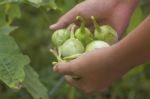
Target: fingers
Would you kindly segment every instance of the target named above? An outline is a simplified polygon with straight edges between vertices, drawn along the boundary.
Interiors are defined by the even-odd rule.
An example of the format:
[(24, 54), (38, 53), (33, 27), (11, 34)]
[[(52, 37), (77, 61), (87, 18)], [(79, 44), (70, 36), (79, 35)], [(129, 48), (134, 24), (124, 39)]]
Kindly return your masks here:
[(92, 88), (89, 88), (89, 86), (87, 86), (87, 81), (85, 81), (85, 79), (76, 80), (72, 79), (72, 77), (67, 75), (63, 78), (65, 78), (65, 82), (66, 80), (68, 84), (69, 83), (72, 87), (73, 86), (78, 89), (82, 91), (86, 94), (90, 96), (97, 94), (95, 92), (95, 90), (94, 92)]
[(66, 27), (67, 26), (70, 24), (75, 22), (76, 20), (76, 16), (80, 15), (79, 14), (78, 7), (77, 6), (75, 7), (63, 16), (58, 20), (58, 22), (50, 26), (50, 29), (55, 30)]
[(71, 85), (79, 89), (80, 89), (80, 88), (82, 81), (83, 80), (75, 80), (71, 78), (73, 77), (69, 75), (65, 75), (64, 77), (67, 82)]
[(74, 75), (74, 72), (72, 67), (74, 66), (70, 63), (72, 62), (67, 62), (69, 63), (59, 63), (54, 66), (53, 70), (58, 73), (64, 75)]
[(63, 77), (65, 78), (65, 80), (69, 85), (73, 86), (79, 90), (80, 90), (86, 93), (87, 95), (86, 91), (88, 90), (85, 90), (84, 86), (85, 88), (86, 86), (85, 87), (86, 83), (84, 80), (85, 79), (76, 80), (72, 79), (72, 76), (67, 75)]

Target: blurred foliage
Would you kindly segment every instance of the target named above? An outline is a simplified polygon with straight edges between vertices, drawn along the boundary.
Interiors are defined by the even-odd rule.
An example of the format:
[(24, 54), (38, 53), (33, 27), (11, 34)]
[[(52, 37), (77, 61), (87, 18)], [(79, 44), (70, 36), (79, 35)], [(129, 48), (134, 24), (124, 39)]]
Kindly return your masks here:
[[(116, 82), (104, 92), (96, 96), (92, 97), (87, 96), (80, 92), (68, 86), (61, 77), (61, 76), (56, 74), (52, 71), (52, 67), (51, 62), (56, 59), (50, 54), (49, 50), (52, 46), (50, 39), (51, 35), (53, 31), (49, 30), (49, 25), (57, 21), (61, 15), (62, 15), (67, 11), (77, 4), (80, 0), (0, 0), (0, 34), (3, 29), (5, 34), (11, 32), (10, 35), (14, 37), (22, 52), (30, 57), (31, 61), (30, 65), (34, 68), (37, 73), (31, 74), (34, 75), (38, 78), (37, 72), (41, 81), (46, 87), (49, 91), (50, 99), (149, 99), (150, 97), (150, 63), (143, 64), (132, 70), (127, 74), (120, 80)], [(32, 93), (23, 87), (20, 91), (8, 88), (3, 82), (0, 82), (0, 99), (33, 99), (30, 94)], [(145, 16), (149, 14), (150, 10), (150, 4), (149, 0), (146, 0), (141, 3), (140, 7), (136, 10), (132, 18), (131, 22), (127, 31), (127, 33), (132, 30), (143, 20)], [(8, 16), (6, 20), (7, 24), (5, 26), (4, 17), (4, 12)], [(34, 82), (34, 80), (29, 79), (39, 86), (42, 86)], [(41, 99), (35, 96), (34, 99)], [(10, 4), (12, 9), (8, 9)], [(15, 27), (16, 31), (13, 31)], [(11, 3), (6, 3), (8, 1)], [(37, 90), (35, 88), (35, 93)], [(17, 4), (17, 6), (13, 6)], [(28, 84), (31, 86), (33, 85)], [(45, 90), (47, 89), (42, 89)]]

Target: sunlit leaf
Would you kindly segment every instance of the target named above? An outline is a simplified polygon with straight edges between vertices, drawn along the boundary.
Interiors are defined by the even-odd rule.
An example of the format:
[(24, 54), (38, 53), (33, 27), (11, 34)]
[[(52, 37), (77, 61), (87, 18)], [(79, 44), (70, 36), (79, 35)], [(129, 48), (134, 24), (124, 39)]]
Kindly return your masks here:
[(0, 0), (0, 5), (8, 3), (16, 2), (20, 2), (24, 0)]
[(23, 81), (25, 76), (24, 71), (23, 69), (25, 65), (29, 63), (29, 58), (21, 53), (17, 45), (12, 37), (2, 34), (0, 34), (0, 80), (2, 81), (11, 88), (15, 88), (19, 89), (21, 85), (21, 84)]
[(10, 19), (13, 20), (15, 18), (20, 18), (21, 17), (21, 13), (19, 5), (16, 3), (12, 3), (14, 4), (10, 4), (8, 5), (9, 7), (7, 14)]
[(0, 33), (8, 35), (10, 33), (16, 29), (18, 28), (14, 26), (3, 25), (5, 26), (0, 27)]

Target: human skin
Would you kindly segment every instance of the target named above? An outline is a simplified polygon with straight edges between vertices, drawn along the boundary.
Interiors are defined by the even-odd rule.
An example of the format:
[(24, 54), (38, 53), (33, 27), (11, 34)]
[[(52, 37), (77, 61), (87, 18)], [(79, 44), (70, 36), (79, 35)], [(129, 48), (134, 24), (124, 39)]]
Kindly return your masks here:
[[(117, 80), (123, 76), (126, 73), (133, 68), (138, 65), (149, 61), (150, 59), (150, 42), (149, 44), (150, 38), (150, 27), (149, 29), (150, 23), (150, 16), (148, 16), (139, 26), (126, 37), (117, 43), (110, 47), (95, 50), (84, 54), (80, 57), (67, 63), (61, 63), (57, 64), (54, 68), (54, 71), (61, 74), (65, 76), (66, 81), (70, 84), (81, 90), (87, 94), (92, 94), (98, 92), (107, 87), (113, 82)], [(82, 78), (79, 80), (75, 80), (71, 77), (75, 75), (79, 76)]]
[[(121, 75), (123, 75), (133, 68), (138, 65), (146, 62), (150, 60), (150, 42), (149, 44), (150, 36), (150, 27), (149, 29), (150, 21), (150, 16), (148, 16), (140, 25), (127, 36), (126, 37), (110, 47), (98, 49), (84, 54), (80, 57), (67, 63), (60, 63), (56, 65), (55, 64), (54, 71), (55, 71), (63, 75), (68, 83), (77, 88), (88, 94), (92, 94), (98, 92), (107, 87), (113, 82), (117, 80), (123, 76)], [(75, 75), (79, 76), (82, 78), (79, 80), (75, 80), (71, 77)]]
[(54, 24), (49, 27), (53, 30), (54, 30), (58, 29), (63, 28), (71, 24), (72, 23), (76, 23), (76, 24), (80, 23), (76, 20), (76, 16), (81, 16), (86, 20), (86, 24), (90, 29), (91, 27), (92, 29), (93, 25), (90, 18), (92, 17), (90, 16), (95, 16), (97, 20), (100, 24), (100, 25), (104, 24), (108, 24), (115, 28), (118, 34), (119, 38), (121, 38), (122, 34), (125, 30), (127, 27), (131, 16), (136, 7), (139, 2), (139, 0), (86, 0), (77, 5), (72, 9), (64, 15)]

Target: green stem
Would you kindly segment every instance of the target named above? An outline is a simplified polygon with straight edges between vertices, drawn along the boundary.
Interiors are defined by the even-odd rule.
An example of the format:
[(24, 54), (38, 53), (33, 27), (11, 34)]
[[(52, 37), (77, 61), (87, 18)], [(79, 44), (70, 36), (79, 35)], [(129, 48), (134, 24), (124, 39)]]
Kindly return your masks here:
[(74, 24), (70, 24), (67, 28), (66, 30), (68, 31), (72, 30), (71, 29)]
[(97, 24), (96, 20), (94, 16), (91, 16), (91, 18), (93, 22), (95, 29), (100, 32), (101, 31), (101, 27), (100, 29), (98, 22)]
[(55, 50), (51, 49), (50, 48), (50, 52), (57, 58), (58, 62), (65, 62), (61, 59), (61, 55), (59, 51), (59, 55)]
[(75, 90), (72, 86), (68, 85), (67, 84), (68, 88), (68, 99), (75, 99)]
[[(5, 14), (7, 14), (8, 16), (9, 11), (11, 8), (11, 4), (10, 3), (6, 3), (5, 6), (5, 12), (4, 10)], [(7, 24), (10, 25), (13, 21), (13, 20), (9, 15), (8, 18)]]
[(74, 31), (76, 26), (74, 25), (72, 25), (71, 30), (71, 38), (75, 38), (74, 35)]
[(61, 60), (61, 53), (59, 47), (58, 50), (58, 56)]
[(80, 27), (81, 33), (84, 33), (85, 29), (85, 24), (84, 19), (80, 16), (78, 16), (75, 18), (81, 22), (81, 26)]

